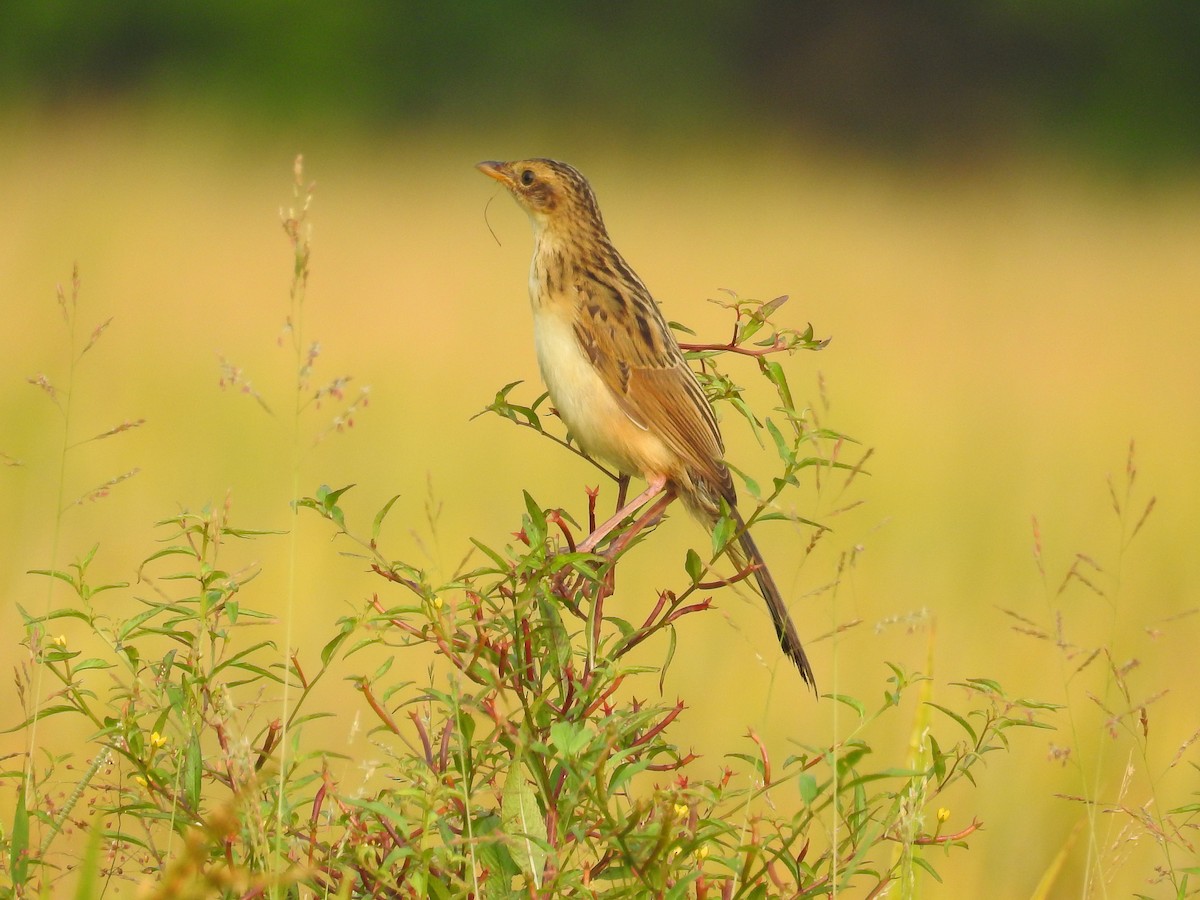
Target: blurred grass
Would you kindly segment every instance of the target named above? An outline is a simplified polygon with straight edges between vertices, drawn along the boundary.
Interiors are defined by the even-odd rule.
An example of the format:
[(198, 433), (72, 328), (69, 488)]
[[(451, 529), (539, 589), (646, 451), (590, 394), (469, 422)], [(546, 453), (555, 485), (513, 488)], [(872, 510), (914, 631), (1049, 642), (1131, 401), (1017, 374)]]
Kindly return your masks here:
[[(1174, 689), (1150, 714), (1165, 762), (1194, 728), (1195, 622), (1183, 619), (1155, 641), (1140, 629), (1197, 604), (1197, 534), (1200, 359), (1200, 181), (1112, 182), (1042, 159), (973, 170), (901, 170), (766, 141), (727, 148), (607, 146), (582, 137), (545, 144), (490, 132), (428, 133), (353, 141), (314, 132), (299, 146), (199, 117), (140, 116), (106, 109), (90, 116), (9, 122), (0, 160), (6, 195), (0, 232), (0, 294), (12, 331), (0, 368), (0, 449), (25, 463), (0, 473), (10, 512), (0, 523), (0, 625), (16, 657), (17, 604), (40, 611), (46, 585), (22, 573), (47, 564), (60, 434), (52, 407), (23, 379), (39, 371), (61, 381), (65, 346), (53, 289), (80, 263), (84, 323), (116, 319), (81, 371), (76, 439), (143, 416), (145, 428), (71, 453), (68, 499), (136, 465), (143, 471), (105, 500), (68, 513), (60, 565), (100, 540), (97, 572), (124, 581), (153, 549), (153, 520), (233, 494), (235, 520), (248, 527), (286, 528), (290, 495), (290, 355), (274, 346), (284, 316), (291, 261), (278, 222), (295, 150), (317, 182), (307, 334), (321, 341), (324, 377), (350, 372), (372, 387), (372, 404), (349, 434), (328, 437), (303, 459), (300, 487), (358, 482), (345, 505), (362, 525), (396, 492), (390, 549), (450, 574), (472, 535), (496, 543), (519, 526), (521, 489), (581, 516), (591, 472), (497, 419), (469, 420), (502, 384), (522, 377), (539, 393), (524, 287), (531, 240), (522, 214), (471, 168), (478, 159), (543, 154), (567, 157), (592, 178), (616, 242), (674, 319), (719, 338), (731, 324), (706, 298), (727, 286), (746, 296), (792, 295), (782, 320), (834, 338), (828, 349), (787, 363), (796, 394), (819, 405), (818, 369), (831, 404), (826, 422), (877, 449), (857, 489), (868, 503), (834, 519), (827, 550), (801, 570), (790, 534), (766, 531), (761, 544), (783, 587), (797, 598), (831, 580), (838, 551), (862, 546), (832, 606), (827, 596), (792, 603), (803, 632), (812, 637), (854, 617), (866, 624), (812, 650), (821, 688), (877, 698), (889, 659), (924, 666), (928, 625), (873, 627), (923, 609), (936, 618), (937, 686), (972, 675), (998, 678), (1011, 693), (1061, 700), (1062, 684), (1048, 647), (1013, 633), (997, 605), (1041, 617), (1047, 608), (1032, 554), (1031, 514), (1040, 520), (1052, 593), (1076, 550), (1093, 554), (1121, 584), (1115, 621), (1102, 601), (1072, 592), (1063, 601), (1069, 627), (1101, 641), (1113, 628), (1119, 656), (1140, 658), (1145, 685)], [(811, 742), (832, 728), (829, 707), (810, 702), (779, 657), (758, 600), (721, 598), (722, 613), (684, 625), (669, 690), (691, 704), (678, 738), (717, 764), (751, 726), (786, 753), (788, 737)], [(996, 763), (980, 797), (965, 799), (962, 826), (977, 807), (987, 831), (940, 866), (946, 886), (926, 885), (929, 896), (999, 896), (994, 873), (1004, 871), (1004, 896), (1028, 896), (1082, 812), (1051, 794), (1081, 790), (1035, 739)], [(320, 523), (303, 519), (296, 641), (314, 653), (336, 618), (381, 585), (336, 556)], [(686, 546), (707, 540), (695, 525), (676, 514), (617, 603), (632, 618), (654, 588), (678, 579)], [(1159, 507), (1123, 560), (1104, 479), (1122, 473), (1129, 438), (1137, 439), (1141, 503), (1156, 493)], [(246, 591), (257, 606), (282, 610), (286, 539), (250, 544), (266, 573)], [(247, 398), (218, 390), (217, 352), (241, 366), (280, 414), (272, 420)], [(758, 449), (726, 413), (731, 460), (752, 469)], [(1146, 859), (1137, 856), (1112, 886), (1123, 895), (1147, 877)], [(820, 519), (839, 504), (827, 496), (801, 514)], [(425, 516), (429, 495), (443, 506), (433, 529)], [(48, 745), (57, 733), (54, 719), (40, 733)], [(348, 714), (331, 733), (351, 732)], [(360, 735), (352, 752), (372, 753)], [(21, 748), (5, 736), (0, 753)]]

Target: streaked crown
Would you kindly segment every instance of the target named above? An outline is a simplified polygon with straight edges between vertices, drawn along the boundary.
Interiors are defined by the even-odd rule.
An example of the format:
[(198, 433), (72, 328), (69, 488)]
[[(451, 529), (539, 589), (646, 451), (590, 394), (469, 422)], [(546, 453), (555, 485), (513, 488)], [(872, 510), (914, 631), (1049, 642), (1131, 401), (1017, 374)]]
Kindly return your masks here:
[(552, 228), (560, 223), (573, 229), (592, 228), (604, 235), (604, 225), (594, 193), (586, 178), (575, 168), (563, 162), (544, 158), (534, 158), (509, 162), (487, 161), (476, 164), (479, 170), (503, 184), (538, 225)]

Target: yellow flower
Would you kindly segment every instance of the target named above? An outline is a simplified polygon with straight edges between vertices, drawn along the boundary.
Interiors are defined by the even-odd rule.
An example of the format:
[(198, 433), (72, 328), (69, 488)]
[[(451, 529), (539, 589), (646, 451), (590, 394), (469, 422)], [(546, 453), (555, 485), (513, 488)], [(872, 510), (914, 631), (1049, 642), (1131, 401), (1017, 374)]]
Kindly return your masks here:
[(944, 823), (950, 818), (950, 811), (946, 808), (938, 808), (937, 815), (937, 819), (939, 823)]
[(56, 646), (61, 648), (65, 648), (67, 644), (67, 640), (65, 635), (61, 634), (52, 639), (52, 643)]
[(162, 748), (169, 740), (167, 736), (163, 735), (156, 731), (153, 731), (150, 737), (151, 746), (157, 749)]
[(142, 787), (147, 787), (148, 783), (146, 779), (141, 776), (135, 776), (134, 780)]
[(687, 817), (690, 811), (688, 806), (683, 804), (676, 804), (674, 807), (674, 811), (677, 816), (681, 818)]
[(443, 599), (439, 596), (435, 595), (432, 599), (432, 604), (435, 609), (441, 610), (443, 606)]
[(709, 854), (709, 849), (707, 845), (700, 845), (695, 852), (695, 857), (699, 860), (704, 860)]

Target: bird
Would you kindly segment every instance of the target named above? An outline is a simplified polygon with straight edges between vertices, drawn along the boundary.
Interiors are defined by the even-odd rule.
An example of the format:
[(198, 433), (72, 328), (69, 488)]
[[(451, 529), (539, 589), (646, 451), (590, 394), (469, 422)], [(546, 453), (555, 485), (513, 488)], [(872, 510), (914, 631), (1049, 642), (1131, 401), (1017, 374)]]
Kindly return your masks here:
[(590, 551), (627, 515), (657, 497), (646, 519), (678, 497), (692, 515), (711, 528), (720, 516), (723, 501), (737, 528), (737, 544), (730, 543), (726, 550), (739, 569), (749, 565), (770, 614), (780, 645), (807, 685), (816, 692), (816, 679), (787, 606), (739, 512), (733, 479), (724, 459), (724, 443), (712, 408), (651, 292), (612, 244), (591, 184), (575, 167), (546, 157), (520, 160), (479, 162), (475, 168), (504, 186), (531, 220), (535, 240), (528, 281), (538, 365), (553, 405), (580, 447), (588, 454), (616, 466), (623, 475), (644, 477), (648, 487), (590, 535), (578, 549)]

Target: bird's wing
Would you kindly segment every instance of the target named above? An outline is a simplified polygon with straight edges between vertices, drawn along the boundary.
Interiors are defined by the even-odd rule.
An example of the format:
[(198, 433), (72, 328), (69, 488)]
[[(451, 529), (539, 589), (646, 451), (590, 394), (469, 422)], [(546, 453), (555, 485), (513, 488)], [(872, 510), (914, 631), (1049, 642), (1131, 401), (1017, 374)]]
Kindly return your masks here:
[(579, 306), (575, 334), (599, 375), (633, 423), (659, 437), (678, 453), (690, 471), (721, 496), (731, 501), (734, 495), (731, 476), (722, 461), (723, 443), (713, 411), (654, 300), (639, 286), (618, 286), (587, 277), (577, 284)]

